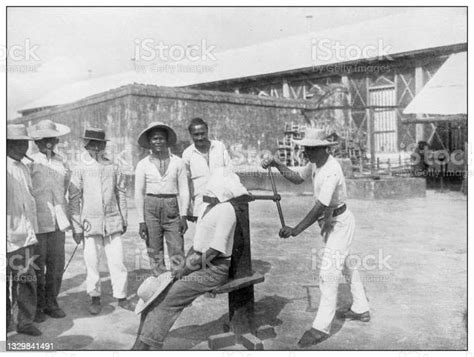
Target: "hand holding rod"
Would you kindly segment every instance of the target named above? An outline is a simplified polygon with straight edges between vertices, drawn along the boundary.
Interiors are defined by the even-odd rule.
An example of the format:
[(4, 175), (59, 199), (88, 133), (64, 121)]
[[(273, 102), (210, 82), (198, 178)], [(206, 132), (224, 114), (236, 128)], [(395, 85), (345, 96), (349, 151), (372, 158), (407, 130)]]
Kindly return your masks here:
[[(272, 174), (271, 167), (268, 167), (268, 172), (272, 186), (273, 192), (275, 197), (279, 197), (276, 187), (273, 175)], [(280, 200), (275, 200), (277, 207), (281, 224), (283, 229), (285, 226), (285, 224), (282, 211)]]

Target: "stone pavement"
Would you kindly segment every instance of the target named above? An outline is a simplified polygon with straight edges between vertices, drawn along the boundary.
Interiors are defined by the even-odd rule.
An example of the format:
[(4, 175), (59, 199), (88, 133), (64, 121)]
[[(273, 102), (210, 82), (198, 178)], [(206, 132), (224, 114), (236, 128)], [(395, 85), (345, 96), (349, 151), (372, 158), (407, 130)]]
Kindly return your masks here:
[[(352, 252), (361, 262), (365, 257), (366, 269), (361, 272), (370, 302), (372, 319), (369, 323), (334, 321), (331, 337), (313, 349), (333, 350), (412, 349), (466, 349), (467, 271), (467, 205), (466, 196), (455, 192), (438, 193), (430, 190), (425, 198), (394, 200), (349, 200), (348, 205), (356, 217), (356, 234)], [(298, 237), (284, 240), (278, 238), (279, 222), (277, 211), (273, 202), (252, 202), (250, 212), (253, 263), (253, 269), (265, 274), (267, 280), (255, 287), (257, 325), (269, 324), (275, 327), (277, 337), (264, 341), (265, 350), (293, 350), (302, 333), (311, 326), (319, 301), (317, 256), (322, 244), (316, 225)], [(39, 325), (44, 335), (36, 338), (10, 332), (8, 342), (52, 342), (57, 350), (127, 350), (132, 346), (139, 320), (135, 313), (119, 308), (111, 295), (111, 286), (104, 255), (101, 267), (103, 274), (103, 309), (100, 315), (93, 317), (86, 312), (89, 300), (85, 292), (85, 269), (81, 248), (77, 252), (65, 275), (59, 301), (67, 314), (65, 319), (48, 319)], [(214, 297), (202, 296), (183, 312), (166, 340), (165, 349), (205, 349), (208, 336), (222, 332), (227, 312), (227, 294)], [(132, 301), (137, 302), (135, 292), (140, 283), (148, 274), (148, 263), (143, 243), (137, 235), (136, 211), (131, 208), (129, 232), (124, 236), (126, 263), (129, 270), (129, 294)], [(311, 207), (312, 197), (284, 194), (281, 201), (286, 223), (293, 226)], [(338, 307), (350, 307), (350, 297), (348, 284), (340, 284)], [(68, 236), (66, 259), (71, 255), (75, 243)], [(193, 230), (191, 225), (190, 231), (186, 235), (186, 249), (190, 248)]]

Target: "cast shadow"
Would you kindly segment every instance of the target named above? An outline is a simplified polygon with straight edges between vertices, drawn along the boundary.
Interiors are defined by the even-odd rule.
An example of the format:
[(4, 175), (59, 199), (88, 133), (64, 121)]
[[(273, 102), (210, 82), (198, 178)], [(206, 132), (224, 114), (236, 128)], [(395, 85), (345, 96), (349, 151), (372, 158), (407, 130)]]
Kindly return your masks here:
[[(171, 330), (167, 337), (168, 338), (174, 338), (186, 340), (187, 344), (191, 343), (195, 345), (207, 340), (210, 336), (223, 333), (225, 332), (225, 326), (228, 321), (228, 314), (226, 313), (215, 320), (201, 325), (195, 325), (185, 326)], [(282, 321), (277, 317), (283, 309), (291, 300), (277, 295), (272, 296), (266, 296), (255, 303), (255, 328), (264, 325), (278, 326), (282, 324)], [(190, 346), (182, 346), (186, 348)]]

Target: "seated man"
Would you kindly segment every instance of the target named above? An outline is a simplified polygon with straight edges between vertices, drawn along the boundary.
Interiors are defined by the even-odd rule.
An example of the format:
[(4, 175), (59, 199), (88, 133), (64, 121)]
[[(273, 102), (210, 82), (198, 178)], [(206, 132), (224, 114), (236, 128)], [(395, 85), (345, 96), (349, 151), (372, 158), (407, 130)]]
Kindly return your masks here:
[(232, 253), (234, 233), (236, 225), (236, 216), (233, 206), (228, 200), (248, 194), (236, 174), (227, 169), (222, 168), (214, 172), (207, 185), (202, 210), (197, 222), (193, 244), (180, 268), (173, 272), (175, 280), (171, 286), (161, 294), (143, 311), (140, 325), (133, 350), (158, 350), (162, 348), (164, 340), (176, 320), (184, 308), (189, 305), (199, 296), (227, 282)]

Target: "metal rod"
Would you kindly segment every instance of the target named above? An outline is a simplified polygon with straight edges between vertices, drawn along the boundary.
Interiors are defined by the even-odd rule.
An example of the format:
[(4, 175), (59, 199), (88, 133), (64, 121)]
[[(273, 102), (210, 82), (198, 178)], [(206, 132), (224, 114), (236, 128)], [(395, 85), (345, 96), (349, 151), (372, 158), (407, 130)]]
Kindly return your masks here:
[[(275, 182), (272, 174), (271, 167), (268, 167), (268, 172), (272, 186), (272, 187), (274, 195), (275, 196), (279, 195), (277, 193)], [(279, 199), (278, 201), (277, 199), (276, 203), (279, 215), (280, 221), (283, 229), (285, 226), (285, 224), (281, 207)]]

